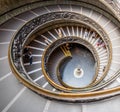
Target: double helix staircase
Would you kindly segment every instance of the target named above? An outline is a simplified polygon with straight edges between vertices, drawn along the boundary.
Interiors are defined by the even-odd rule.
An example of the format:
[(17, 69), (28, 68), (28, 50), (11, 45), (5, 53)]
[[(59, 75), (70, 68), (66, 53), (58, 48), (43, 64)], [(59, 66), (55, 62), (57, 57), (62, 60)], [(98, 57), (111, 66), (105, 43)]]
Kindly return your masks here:
[[(1, 50), (0, 57), (0, 74), (1, 72), (0, 79), (0, 88), (3, 90), (0, 95), (0, 101), (5, 95), (7, 100), (0, 104), (0, 111), (5, 112), (8, 110), (11, 111), (17, 106), (18, 108), (22, 98), (27, 97), (26, 93), (32, 95), (28, 95), (29, 99), (31, 98), (32, 102), (29, 101), (31, 105), (36, 102), (37, 107), (39, 102), (42, 106), (45, 105), (55, 104), (58, 105), (54, 101), (50, 101), (36, 95), (35, 100), (33, 98), (35, 94), (21, 84), (18, 83), (12, 74), (20, 73), (22, 78), (27, 82), (23, 82), (19, 76), (16, 77), (27, 86), (28, 81), (31, 85), (35, 85), (36, 89), (37, 87), (36, 92), (40, 94), (38, 88), (42, 89), (41, 94), (42, 95), (51, 99), (54, 99), (72, 102), (78, 101), (81, 102), (87, 102), (104, 98), (118, 94), (119, 94), (120, 79), (119, 74), (119, 69), (120, 61), (119, 63), (120, 55), (119, 44), (120, 40), (119, 35), (120, 37), (120, 29), (118, 25), (114, 23), (111, 19), (100, 13), (92, 9), (77, 5), (67, 4), (60, 4), (62, 5), (56, 4), (58, 5), (50, 5), (30, 10), (14, 17), (4, 23), (4, 24), (0, 25), (0, 35), (1, 33), (0, 46)], [(82, 93), (80, 91), (75, 91), (70, 88), (66, 88), (58, 82), (57, 77), (53, 77), (56, 75), (54, 71), (49, 72), (54, 74), (52, 79), (56, 81), (59, 86), (65, 90), (56, 88), (54, 82), (52, 86), (45, 76), (42, 70), (42, 57), (46, 49), (56, 41), (61, 38), (71, 37), (69, 36), (79, 38), (84, 40), (88, 42), (96, 51), (98, 56), (99, 62), (99, 67), (97, 77), (93, 85), (93, 87), (87, 88), (87, 93), (83, 93), (86, 92), (86, 88)], [(27, 62), (23, 60), (24, 56), (21, 56), (20, 61), (19, 59), (15, 60), (14, 59), (15, 56), (12, 55), (11, 52), (16, 52), (16, 48), (10, 52), (9, 53), (14, 57), (8, 57), (8, 49), (12, 48), (14, 44), (16, 38), (20, 32), (19, 31), (28, 23), (38, 17), (47, 14), (53, 13), (55, 12), (66, 12), (79, 14), (83, 16), (87, 17), (92, 20), (100, 26), (105, 32), (108, 37), (109, 43), (106, 43), (106, 40), (98, 34), (99, 33), (93, 29), (95, 28), (86, 27), (82, 25), (82, 26), (75, 24), (68, 25), (67, 23), (64, 25), (60, 25), (53, 27), (49, 28), (43, 32), (37, 32), (36, 36), (30, 38), (29, 36), (22, 40), (23, 44), (20, 49), (24, 49), (25, 45), (29, 46), (30, 51), (32, 52), (33, 60), (32, 66)], [(52, 59), (56, 62), (56, 60), (61, 58), (65, 55), (66, 56), (71, 56), (70, 51), (65, 47), (60, 47), (58, 56), (56, 59)], [(98, 99), (94, 96), (90, 96), (89, 92), (93, 91), (93, 95), (97, 94), (99, 98)], [(9, 64), (8, 59), (14, 66), (11, 71)], [(60, 28), (63, 37), (59, 37), (59, 30)], [(73, 97), (77, 94), (76, 93), (81, 95), (78, 95), (78, 99)], [(113, 94), (108, 92), (106, 91), (113, 90)], [(98, 44), (101, 39), (102, 44), (98, 45)], [(14, 103), (14, 102), (18, 100), (18, 105)], [(35, 90), (35, 89), (29, 86), (31, 90)], [(43, 100), (43, 104), (38, 99)], [(105, 93), (105, 96), (99, 94), (102, 94)], [(51, 65), (56, 66), (55, 63)], [(3, 85), (6, 85), (4, 89)], [(115, 92), (115, 88), (119, 88), (116, 90)], [(21, 98), (20, 95), (24, 95)], [(84, 95), (88, 96), (84, 98)], [(25, 36), (24, 33), (21, 35)], [(105, 90), (106, 92), (101, 93)], [(65, 108), (72, 106), (70, 105)], [(64, 98), (61, 96), (63, 94)], [(46, 109), (41, 109), (44, 111)], [(9, 48), (9, 44), (11, 45)], [(20, 105), (24, 105), (24, 103)], [(16, 69), (16, 71), (13, 70)]]

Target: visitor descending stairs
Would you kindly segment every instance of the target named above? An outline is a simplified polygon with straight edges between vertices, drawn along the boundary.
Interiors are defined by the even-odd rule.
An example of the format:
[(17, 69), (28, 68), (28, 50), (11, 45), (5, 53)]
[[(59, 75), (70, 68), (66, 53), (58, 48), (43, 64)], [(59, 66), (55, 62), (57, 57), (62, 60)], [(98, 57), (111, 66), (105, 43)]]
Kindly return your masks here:
[[(59, 38), (59, 34), (58, 30), (60, 29), (62, 33), (62, 36), (66, 37), (67, 36), (76, 36), (82, 38), (87, 41), (95, 47), (100, 59), (100, 66), (98, 76), (96, 80), (96, 81), (100, 79), (104, 72), (105, 67), (108, 62), (108, 57), (109, 53), (105, 47), (105, 45), (104, 41), (99, 37), (97, 37), (97, 33), (90, 30), (91, 29), (86, 29), (81, 27), (75, 26), (67, 26), (65, 27), (61, 27), (57, 29), (52, 29), (52, 31), (48, 31), (45, 33), (41, 35), (39, 33), (40, 37), (39, 36), (40, 40), (35, 39), (32, 41), (36, 42), (30, 45), (29, 46), (29, 47), (33, 53), (39, 51), (40, 54), (33, 54), (33, 56), (40, 56), (41, 57), (43, 52), (47, 46), (47, 44), (52, 44), (52, 43)], [(99, 14), (96, 12), (94, 12), (82, 7), (73, 7), (71, 5), (71, 11), (73, 12), (78, 11), (78, 8), (79, 8), (79, 13), (89, 17), (97, 22), (99, 21), (100, 26), (102, 27), (103, 21), (104, 21), (104, 27), (106, 28), (107, 25), (111, 27), (112, 26), (114, 27), (116, 25), (111, 25), (114, 24), (108, 20), (107, 22), (107, 18), (106, 18), (100, 14), (99, 15), (99, 16), (97, 15), (99, 19), (95, 20), (96, 18), (95, 14)], [(40, 72), (36, 74), (41, 74), (42, 68), (39, 68), (40, 66), (41, 61), (37, 61), (39, 62), (33, 62), (33, 64), (38, 63), (39, 63), (38, 68), (36, 64), (36, 68), (31, 67), (32, 69), (29, 71), (27, 71), (29, 76), (29, 74), (35, 74), (36, 72)], [(62, 10), (59, 11), (69, 11), (64, 5), (58, 5), (57, 7)], [(44, 13), (48, 13), (52, 12), (51, 6), (49, 7), (45, 7)], [(63, 52), (66, 55), (70, 55), (70, 51), (69, 53), (66, 49), (61, 48)], [(40, 9), (37, 9), (35, 10), (32, 11), (37, 14), (39, 10)], [(108, 71), (109, 75), (108, 76), (112, 75), (117, 71), (112, 71), (112, 73), (109, 73)], [(100, 38), (103, 43), (100, 45), (98, 45)], [(100, 20), (102, 19), (106, 19), (102, 21), (102, 23)], [(117, 28), (115, 28), (116, 33), (117, 32)], [(48, 43), (46, 43), (45, 39), (46, 41), (47, 39)], [(67, 6), (67, 8), (68, 8), (70, 6)], [(36, 60), (34, 57), (34, 61)], [(90, 12), (90, 14), (87, 13)], [(27, 63), (23, 64), (26, 65), (26, 64)], [(37, 77), (38, 79), (40, 78), (38, 77)], [(43, 46), (45, 47), (40, 47)], [(42, 59), (37, 59), (40, 60)], [(118, 66), (120, 65), (115, 65)], [(101, 23), (100, 25), (100, 21)], [(117, 33), (116, 35), (118, 35)], [(42, 42), (41, 40), (42, 38)], [(35, 57), (37, 58), (39, 57)], [(30, 69), (30, 67), (28, 68)], [(117, 68), (116, 70), (118, 70)], [(109, 71), (111, 72), (111, 70)], [(41, 80), (43, 80), (42, 78)], [(113, 31), (114, 33), (114, 30)], [(107, 80), (107, 77), (106, 78)]]
[[(47, 48), (46, 43), (44, 39), (48, 38), (47, 39), (51, 42), (51, 45), (53, 41), (54, 42), (57, 38), (59, 39), (58, 29), (61, 29), (64, 38), (68, 36), (71, 36), (81, 38), (87, 41), (94, 47), (95, 47), (96, 50), (100, 59), (100, 63), (99, 72), (97, 79), (98, 80), (100, 79), (103, 74), (105, 68), (108, 62), (108, 56), (109, 52), (107, 50), (105, 46), (105, 44), (102, 39), (99, 37), (97, 37), (97, 33), (89, 30), (87, 29), (88, 30), (87, 35), (86, 32), (85, 31), (86, 29), (83, 30), (83, 28), (76, 26), (66, 26), (62, 28), (62, 27), (56, 29), (52, 29), (51, 31), (46, 32), (43, 34), (39, 35), (39, 37), (34, 38), (34, 40), (28, 45), (33, 54), (33, 58), (35, 56), (39, 56), (37, 58), (37, 60), (41, 60), (42, 55), (45, 49)], [(42, 74), (42, 67), (40, 68), (41, 61), (34, 62), (36, 61), (36, 57), (35, 57), (33, 61), (33, 65), (32, 66), (28, 63), (24, 63), (24, 65), (28, 73), (29, 76), (30, 74), (30, 77), (35, 77), (33, 76), (37, 77), (36, 76), (35, 74)], [(69, 46), (60, 46), (61, 50), (65, 56), (72, 56), (70, 51), (69, 51), (67, 47)], [(71, 34), (67, 33), (70, 32), (70, 29), (72, 29)], [(100, 41), (101, 39), (102, 43), (99, 43), (99, 39)], [(51, 34), (52, 34), (52, 36), (48, 35)], [(39, 76), (38, 78), (38, 80), (40, 76), (38, 75)], [(99, 44), (101, 45), (96, 45)], [(40, 54), (35, 54), (38, 53)], [(85, 33), (86, 35), (85, 37)], [(58, 60), (57, 58), (56, 60)], [(56, 38), (53, 38), (54, 37)]]
[[(90, 42), (94, 47), (95, 44), (95, 48), (97, 46), (97, 50), (100, 57), (101, 57), (100, 60), (101, 60), (100, 63), (101, 61), (100, 65), (101, 63), (99, 74), (97, 78), (99, 79), (101, 76), (104, 70), (103, 70), (105, 66), (105, 62), (106, 64), (108, 60), (107, 61), (107, 57), (108, 59), (106, 49), (102, 48), (104, 47), (100, 48), (99, 49), (99, 45), (98, 47), (97, 44), (96, 44), (98, 40), (94, 38), (91, 37), (96, 34), (95, 33), (94, 31), (93, 34), (91, 36), (87, 37), (86, 38), (86, 30), (88, 29), (78, 28), (77, 26), (77, 31), (74, 30), (76, 29), (72, 26), (70, 29), (67, 25), (67, 32), (63, 30), (66, 28), (63, 29), (62, 27), (61, 29), (64, 36), (78, 36), (83, 37), (81, 38), (85, 39)], [(48, 36), (41, 35), (42, 37), (46, 39), (46, 37), (49, 41), (50, 42), (52, 43), (54, 40), (52, 39), (55, 39), (56, 40), (59, 35), (55, 36), (49, 31), (48, 31), (46, 35), (50, 35)], [(29, 48), (35, 51), (35, 50), (39, 50), (41, 53), (45, 50), (41, 47), (41, 42), (40, 40), (39, 42), (40, 44), (34, 44), (34, 46), (29, 46)], [(32, 71), (30, 71), (29, 70), (28, 75), (33, 73), (36, 72), (41, 71), (41, 68), (38, 68)], [(38, 61), (36, 62), (33, 62), (33, 64), (41, 63), (41, 61)], [(34, 55), (33, 53), (33, 56), (42, 56), (42, 54), (40, 54)], [(43, 46), (45, 46), (45, 43), (43, 41), (42, 44), (44, 44)], [(81, 10), (84, 12), (84, 10), (82, 10), (83, 8), (81, 6)], [(92, 32), (88, 31), (87, 33), (91, 34), (90, 33)], [(58, 33), (56, 29), (54, 30), (56, 31), (53, 31)], [(38, 42), (37, 40), (33, 40), (37, 42)], [(37, 59), (35, 58), (34, 58), (34, 61)], [(63, 51), (65, 54), (64, 50)], [(27, 65), (29, 64), (24, 64)], [(45, 9), (47, 9), (46, 7)], [(70, 30), (71, 28), (71, 32)], [(68, 31), (68, 35), (67, 34)], [(33, 68), (32, 66), (31, 68)], [(75, 35), (76, 34), (78, 35)], [(67, 53), (66, 54), (67, 56)]]
[[(105, 78), (104, 77), (104, 81), (106, 81), (111, 77), (119, 70), (120, 62), (119, 63), (120, 56), (120, 52), (119, 48), (120, 38), (119, 39), (120, 34), (120, 30), (118, 26), (114, 24), (111, 20), (103, 15), (102, 14), (90, 9), (73, 5), (55, 5), (51, 6), (48, 6), (31, 10), (28, 11), (14, 17), (7, 21), (3, 24), (0, 27), (0, 35), (1, 33), (0, 46), (1, 50), (0, 57), (0, 88), (4, 91), (1, 91), (0, 95), (0, 99), (6, 96), (7, 100), (2, 103), (5, 103), (0, 105), (0, 111), (5, 112), (10, 109), (14, 108), (14, 106), (15, 106), (19, 107), (20, 105), (19, 97), (23, 96), (27, 97), (26, 94), (31, 94), (32, 97), (28, 98), (32, 100), (33, 101), (28, 103), (33, 104), (36, 100), (38, 105), (39, 104), (43, 105), (45, 104), (41, 104), (41, 101), (42, 100), (48, 101), (47, 100), (42, 98), (42, 97), (35, 96), (35, 101), (34, 100), (33, 93), (31, 92), (22, 85), (17, 81), (16, 80), (12, 74), (13, 74), (10, 69), (8, 59), (8, 52), (9, 44), (12, 38), (18, 31), (22, 26), (31, 20), (41, 15), (49, 13), (56, 11), (62, 12), (63, 11), (74, 12), (89, 17), (102, 27), (107, 34), (110, 40), (112, 48), (112, 53), (111, 64), (107, 74)], [(102, 75), (104, 71), (104, 68), (108, 62), (108, 57), (109, 53), (106, 48), (97, 45), (98, 39), (97, 37), (93, 38), (93, 33), (97, 35), (96, 32), (90, 32), (92, 31), (89, 29), (85, 29), (82, 27), (65, 25), (67, 26), (62, 27), (62, 26), (57, 29), (53, 29), (50, 31), (45, 32), (45, 34), (39, 35), (40, 37), (41, 38), (37, 37), (32, 40), (31, 41), (28, 46), (30, 50), (33, 54), (33, 61), (32, 65), (29, 65), (29, 63), (23, 63), (24, 67), (25, 70), (27, 75), (30, 79), (34, 83), (38, 85), (42, 88), (56, 93), (56, 94), (63, 93), (63, 91), (60, 91), (51, 86), (44, 76), (42, 72), (41, 64), (41, 60), (43, 53), (49, 44), (47, 43), (52, 44), (55, 40), (59, 39), (58, 29), (61, 29), (63, 38), (64, 37), (69, 36), (75, 36), (83, 39), (89, 42), (96, 50), (98, 54), (100, 61), (100, 66), (98, 75), (97, 80), (99, 80)], [(113, 85), (106, 85), (106, 89), (112, 87), (116, 87), (120, 85), (120, 77), (118, 76), (117, 76), (113, 83)], [(65, 50), (67, 49), (62, 47), (61, 49), (66, 56), (71, 55), (70, 52), (69, 52)], [(2, 85), (6, 85), (5, 89), (4, 87), (3, 89)], [(18, 104), (13, 104), (17, 101), (18, 99)], [(47, 39), (48, 43), (45, 42), (45, 39)], [(36, 98), (41, 99), (40, 102)], [(87, 37), (86, 35), (85, 31), (86, 33), (87, 31)], [(9, 96), (6, 94), (9, 93)], [(53, 103), (54, 104), (52, 100), (51, 103)], [(105, 44), (107, 47), (106, 43)], [(22, 105), (25, 103), (21, 104)]]

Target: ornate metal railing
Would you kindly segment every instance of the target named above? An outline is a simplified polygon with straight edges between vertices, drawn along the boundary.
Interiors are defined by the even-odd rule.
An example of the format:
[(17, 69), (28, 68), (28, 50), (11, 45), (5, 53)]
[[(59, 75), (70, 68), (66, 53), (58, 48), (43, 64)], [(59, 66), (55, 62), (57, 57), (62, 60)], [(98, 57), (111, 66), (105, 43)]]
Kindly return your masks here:
[[(104, 99), (106, 97), (112, 96), (118, 94), (120, 89), (119, 87), (113, 89), (100, 91), (93, 92), (87, 93), (76, 93), (78, 94), (72, 93), (58, 93), (49, 91), (42, 88), (37, 85), (33, 84), (35, 83), (31, 81), (28, 76), (25, 72), (22, 65), (19, 57), (23, 56), (22, 52), (24, 48), (24, 46), (30, 35), (31, 35), (38, 29), (46, 24), (50, 23), (51, 22), (63, 20), (63, 21), (67, 21), (67, 20), (71, 21), (75, 21), (79, 23), (83, 23), (91, 27), (96, 30), (99, 35), (101, 36), (105, 43), (106, 43), (109, 57), (108, 69), (109, 69), (111, 58), (112, 51), (111, 48), (111, 43), (107, 35), (101, 27), (96, 23), (89, 18), (76, 13), (68, 12), (54, 12), (52, 13), (47, 13), (49, 14), (42, 15), (34, 19), (27, 23), (19, 30), (15, 36), (11, 41), (9, 49), (9, 60), (11, 68), (13, 72), (20, 81), (28, 87), (33, 90), (40, 94), (50, 98), (57, 99), (65, 101), (73, 101), (71, 102), (78, 101), (82, 102), (87, 101), (91, 101), (100, 99)], [(74, 90), (66, 88), (66, 91), (69, 90), (72, 92)], [(119, 71), (115, 74), (113, 74), (117, 76), (119, 75)], [(45, 62), (47, 61), (45, 60), (44, 60)], [(68, 39), (67, 41), (69, 41)], [(98, 97), (99, 95), (99, 99)], [(106, 96), (103, 96), (104, 95)]]
[[(96, 65), (96, 70), (93, 80), (91, 84), (96, 80), (98, 73), (100, 64), (100, 60), (96, 50), (90, 43), (85, 40), (81, 39), (83, 38), (70, 36), (68, 37), (63, 37), (58, 39), (49, 46), (45, 51), (43, 55), (42, 62), (42, 69), (44, 74), (47, 79), (54, 87), (58, 89), (63, 90), (63, 89), (64, 88), (59, 85), (53, 84), (55, 83), (51, 76), (52, 74), (49, 73), (48, 68), (49, 63), (47, 62), (49, 62), (49, 58), (53, 51), (60, 46), (67, 43), (76, 43), (84, 46), (89, 49), (94, 57), (94, 60), (95, 58), (97, 64)], [(73, 90), (76, 88), (71, 89)], [(57, 78), (57, 73), (56, 76)], [(66, 88), (65, 89), (66, 91)]]
[[(71, 12), (66, 12), (67, 11), (63, 12), (54, 12), (42, 15), (38, 17), (37, 17), (24, 25), (17, 33), (15, 36), (12, 49), (16, 49), (14, 50), (15, 52), (12, 51), (13, 54), (15, 54), (13, 57), (14, 61), (16, 60), (20, 62), (17, 57), (21, 57), (19, 56), (22, 55), (22, 50), (24, 46), (24, 43), (28, 40), (30, 35), (32, 34), (41, 27), (46, 24), (54, 21), (61, 21), (61, 20), (65, 21), (69, 20), (67, 21), (74, 21), (78, 22), (83, 23), (91, 27), (96, 30), (99, 35), (101, 36), (102, 40), (104, 40), (105, 43), (107, 47), (106, 46), (108, 53), (108, 59), (109, 57), (108, 67), (106, 67), (106, 70), (105, 75), (108, 70), (110, 65), (111, 59), (112, 55), (111, 57), (112, 52), (111, 43), (107, 35), (104, 31), (99, 25), (89, 18), (85, 16)], [(104, 74), (102, 79), (101, 77), (101, 81), (105, 76)], [(21, 65), (19, 64), (18, 64), (19, 66)]]

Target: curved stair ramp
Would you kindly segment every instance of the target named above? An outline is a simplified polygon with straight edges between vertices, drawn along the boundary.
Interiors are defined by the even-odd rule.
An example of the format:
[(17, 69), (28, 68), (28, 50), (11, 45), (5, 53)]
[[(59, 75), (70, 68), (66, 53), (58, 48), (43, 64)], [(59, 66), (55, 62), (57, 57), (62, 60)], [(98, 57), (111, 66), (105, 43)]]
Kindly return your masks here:
[[(46, 109), (49, 104), (54, 104), (54, 100), (56, 100), (71, 102), (83, 102), (81, 103), (95, 101), (108, 98), (119, 94), (120, 84), (120, 71), (119, 67), (120, 63), (119, 64), (120, 54), (119, 55), (120, 30), (119, 25), (115, 24), (114, 20), (113, 20), (98, 12), (93, 9), (88, 8), (81, 5), (63, 4), (51, 5), (35, 8), (20, 14), (12, 18), (4, 23), (5, 24), (0, 25), (0, 31), (1, 35), (0, 44), (1, 51), (0, 56), (0, 73), (1, 71), (0, 80), (1, 86), (6, 85), (5, 89), (1, 92), (0, 101), (5, 94), (7, 100), (3, 102), (4, 104), (0, 106), (0, 111), (5, 112), (10, 109), (11, 109), (12, 105), (18, 105), (14, 102), (20, 102), (20, 98), (27, 97), (26, 94), (31, 94), (28, 98), (34, 101), (29, 103), (32, 104), (36, 101), (43, 106), (46, 104)], [(49, 72), (46, 76), (43, 71), (42, 63), (43, 55), (48, 48), (54, 43), (64, 38), (69, 38), (67, 37), (73, 38), (77, 38), (82, 40), (90, 44), (91, 48), (95, 49), (98, 61), (98, 73), (94, 82), (90, 85), (84, 88), (77, 88), (67, 87), (60, 83), (54, 68), (50, 63), (48, 67), (54, 70)], [(70, 51), (68, 51), (66, 47), (62, 46), (59, 50), (58, 57), (54, 60), (49, 60), (52, 62), (56, 62), (57, 59), (61, 59), (65, 56), (70, 56), (72, 55)], [(26, 45), (32, 53), (33, 59), (32, 65), (27, 61), (24, 60), (24, 56), (23, 51)], [(36, 95), (30, 91), (25, 87), (21, 84), (18, 83), (12, 74), (15, 74), (19, 81), (32, 90), (41, 95), (48, 98), (48, 99), (48, 100)], [(48, 77), (49, 73), (54, 74), (53, 77)], [(94, 24), (88, 24), (91, 20)], [(80, 16), (84, 17), (83, 22)], [(35, 101), (34, 99), (32, 94), (35, 95)], [(52, 102), (49, 99), (54, 99)], [(36, 102), (36, 107), (39, 106)], [(57, 66), (58, 62), (57, 64), (51, 64)], [(49, 20), (51, 16), (52, 20)], [(45, 109), (41, 109), (44, 111), (45, 112)], [(7, 95), (8, 92), (10, 96)], [(43, 104), (40, 103), (43, 101)], [(40, 20), (42, 21), (40, 24)], [(70, 20), (67, 22), (65, 21)]]

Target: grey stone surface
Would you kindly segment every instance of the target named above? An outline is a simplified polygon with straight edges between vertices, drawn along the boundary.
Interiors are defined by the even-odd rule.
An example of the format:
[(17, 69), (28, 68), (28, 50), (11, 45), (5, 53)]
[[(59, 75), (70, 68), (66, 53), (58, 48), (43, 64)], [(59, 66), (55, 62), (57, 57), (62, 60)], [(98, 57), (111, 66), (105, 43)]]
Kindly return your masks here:
[(0, 26), (1, 29), (6, 29), (17, 30), (20, 26), (24, 24), (24, 22), (20, 20), (14, 19), (13, 18), (11, 19)]
[(42, 8), (38, 8), (31, 10), (34, 11), (36, 14), (41, 15), (47, 13), (47, 10), (45, 8), (41, 7)]
[(1, 35), (0, 42), (0, 43), (5, 42), (9, 42), (13, 36), (14, 34), (14, 32), (6, 31), (0, 31), (0, 37)]
[(5, 45), (0, 44), (0, 58), (5, 57), (3, 56), (7, 56), (8, 52), (8, 46), (10, 45), (6, 44), (3, 44)]
[(83, 112), (120, 112), (119, 108), (120, 110), (120, 96), (116, 96), (118, 97), (115, 97), (111, 99), (105, 101), (101, 101), (93, 103), (83, 104)]
[(82, 112), (81, 108), (82, 110), (81, 105), (82, 104), (71, 104), (73, 103), (69, 104), (71, 103), (57, 102), (51, 102), (48, 112)]
[[(27, 89), (24, 92), (18, 99), (10, 108), (8, 111), (9, 112), (97, 112), (119, 112), (120, 98), (120, 96), (110, 99), (106, 101), (102, 101), (93, 103), (82, 104), (82, 107), (81, 104), (76, 104), (78, 103), (72, 104), (63, 102), (59, 102), (51, 101), (49, 106), (48, 109), (49, 110), (43, 111), (45, 109), (47, 101), (46, 99)], [(17, 81), (13, 75), (11, 75), (8, 77), (0, 82), (0, 111), (6, 107), (9, 103), (19, 92), (22, 88), (24, 86), (20, 84), (19, 81)], [(23, 24), (24, 23), (19, 20), (14, 19), (7, 22), (0, 27), (1, 28), (15, 29), (15, 30)], [(0, 61), (0, 72), (1, 76), (9, 72), (8, 61), (7, 63), (4, 59), (3, 61)], [(7, 47), (3, 47), (5, 46), (4, 45), (0, 46), (0, 57), (8, 55), (7, 54)], [(7, 33), (5, 34), (6, 33), (2, 34), (1, 33), (0, 42), (10, 41), (6, 39), (3, 38), (7, 36), (10, 37), (12, 36), (12, 33), (8, 34)], [(1, 4), (2, 0), (0, 3), (0, 5), (3, 5), (4, 8), (2, 9), (5, 11), (4, 9), (8, 9), (9, 10), (8, 6), (12, 6), (10, 5), (6, 6), (2, 4)], [(12, 0), (7, 0), (6, 5), (10, 3), (11, 4), (13, 3)], [(36, 13), (41, 14), (41, 9), (37, 10), (36, 9)], [(22, 1), (23, 4), (31, 1), (28, 0), (26, 1)], [(120, 50), (118, 49), (119, 50), (113, 51), (117, 54)], [(13, 5), (21, 5), (16, 3)], [(36, 52), (37, 55), (38, 53), (38, 51), (34, 51)], [(43, 12), (47, 12), (45, 9)], [(30, 18), (26, 17), (24, 18), (28, 18), (26, 20)], [(97, 19), (97, 16), (94, 18)], [(6, 0), (4, 0), (5, 3)], [(91, 2), (91, 0), (88, 1)], [(94, 1), (98, 2), (96, 0)], [(23, 17), (22, 19), (24, 19)], [(99, 3), (98, 4), (99, 6)]]
[(35, 17), (36, 17), (36, 15), (28, 11), (26, 12), (25, 12), (15, 17), (22, 19), (23, 20), (24, 20), (28, 21)]
[(42, 75), (42, 71), (38, 71), (29, 75), (34, 81), (36, 79)]
[(8, 59), (3, 59), (5, 60), (1, 60), (0, 63), (0, 78), (4, 76), (10, 72), (11, 72), (8, 62)]
[(23, 93), (18, 99), (12, 106), (8, 111), (9, 112), (43, 112), (44, 107), (46, 103), (46, 99), (42, 97), (28, 89), (26, 89)]
[(49, 8), (48, 9), (51, 11), (60, 11), (59, 6), (57, 5), (51, 5), (47, 7)]
[(21, 88), (24, 86), (20, 84), (13, 75), (8, 76), (7, 78), (0, 82), (0, 111), (2, 111), (8, 104), (15, 96), (21, 89)]
[(89, 16), (91, 9), (89, 9), (82, 7), (82, 14), (88, 16)]

